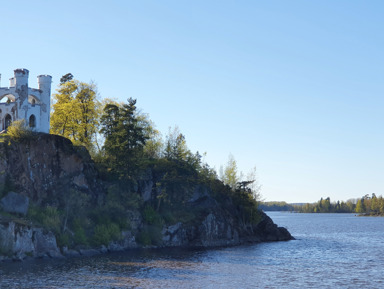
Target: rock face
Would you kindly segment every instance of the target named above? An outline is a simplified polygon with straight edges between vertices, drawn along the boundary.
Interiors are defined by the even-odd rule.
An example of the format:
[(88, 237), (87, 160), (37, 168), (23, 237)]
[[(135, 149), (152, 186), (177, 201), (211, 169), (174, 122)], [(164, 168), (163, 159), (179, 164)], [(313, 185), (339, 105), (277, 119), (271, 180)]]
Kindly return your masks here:
[[(98, 177), (98, 173), (87, 151), (83, 148), (74, 146), (68, 139), (58, 136), (40, 133), (34, 139), (8, 143), (8, 141), (0, 143), (0, 195), (4, 194), (0, 202), (0, 209), (5, 212), (18, 214), (23, 216), (27, 214), (30, 201), (38, 205), (57, 205), (63, 202), (63, 197), (72, 190), (84, 193), (90, 196), (89, 201), (95, 204), (102, 198), (104, 193), (102, 184)], [(32, 226), (21, 219), (18, 223), (0, 215), (0, 256), (6, 256), (17, 259), (21, 259), (27, 256), (42, 257), (46, 256), (55, 257), (61, 256), (54, 234)], [(19, 193), (10, 192), (6, 194), (1, 193), (11, 188)]]
[(94, 201), (101, 195), (102, 186), (98, 180), (98, 174), (88, 153), (84, 148), (78, 148), (73, 146), (70, 140), (59, 136), (44, 134), (39, 134), (35, 139), (9, 145), (6, 143), (0, 143), (0, 184), (11, 183), (15, 190), (22, 195), (27, 197), (35, 203), (40, 204), (57, 202), (62, 196), (72, 188), (86, 193), (92, 196)]
[(294, 239), (286, 228), (279, 227), (273, 223), (272, 219), (262, 212), (260, 212), (261, 216), (261, 220), (257, 225), (249, 226), (244, 226), (240, 225), (233, 215), (225, 212), (218, 206), (213, 208), (198, 224), (186, 224), (178, 223), (172, 226), (164, 227), (162, 232), (163, 238), (163, 245), (171, 247), (175, 246), (202, 247), (230, 246), (248, 243), (279, 241), (286, 241)]
[[(91, 203), (95, 205), (101, 202), (104, 198), (103, 184), (98, 177), (98, 173), (87, 151), (73, 146), (71, 142), (63, 137), (44, 134), (38, 134), (37, 139), (15, 143), (0, 143), (0, 187), (0, 192), (3, 196), (0, 201), (0, 209), (9, 213), (16, 213), (18, 217), (26, 215), (30, 201), (40, 206), (51, 205), (59, 205), (65, 195), (72, 189), (88, 195)], [(184, 223), (177, 222), (163, 226), (160, 230), (160, 240), (157, 246), (166, 247), (207, 247), (236, 245), (249, 242), (280, 241), (293, 239), (289, 232), (284, 228), (277, 227), (268, 216), (260, 212), (261, 221), (256, 225), (242, 224), (235, 212), (237, 208), (227, 207), (226, 209), (210, 196), (209, 190), (203, 186), (197, 185), (188, 198), (187, 205), (191, 210), (199, 212), (193, 220)], [(63, 254), (69, 256), (93, 254), (139, 247), (136, 238), (144, 226), (143, 219), (138, 211), (129, 211), (130, 230), (122, 232), (121, 240), (113, 242), (100, 248), (72, 250), (65, 248), (58, 248), (57, 242), (53, 233), (32, 226), (26, 221), (22, 219), (8, 219), (0, 214), (0, 260), (5, 257), (16, 259), (22, 259), (27, 256), (38, 257), (59, 257)], [(141, 194), (144, 201), (151, 200), (153, 191), (157, 189), (156, 184), (157, 180), (149, 169), (137, 186), (137, 192)], [(8, 185), (18, 193), (11, 192), (4, 194)]]
[(62, 256), (56, 242), (56, 238), (52, 232), (45, 232), (39, 228), (35, 228), (22, 224), (11, 221), (12, 222), (6, 222), (0, 223), (0, 255), (5, 255), (14, 259), (23, 259), (27, 256), (36, 257), (58, 257)]
[(26, 216), (27, 212), (28, 212), (29, 202), (29, 198), (25, 196), (13, 192), (9, 192), (7, 195), (0, 200), (0, 206), (5, 212), (12, 213), (17, 213)]

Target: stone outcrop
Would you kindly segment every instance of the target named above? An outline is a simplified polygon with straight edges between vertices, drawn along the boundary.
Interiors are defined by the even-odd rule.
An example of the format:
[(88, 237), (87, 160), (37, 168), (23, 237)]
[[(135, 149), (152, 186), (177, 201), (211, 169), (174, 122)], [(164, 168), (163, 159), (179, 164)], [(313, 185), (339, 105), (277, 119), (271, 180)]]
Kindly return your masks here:
[(217, 206), (212, 209), (200, 222), (192, 224), (183, 224), (179, 222), (174, 225), (164, 227), (162, 233), (164, 246), (172, 247), (176, 246), (193, 247), (205, 247), (230, 246), (248, 243), (279, 241), (286, 241), (294, 239), (286, 228), (280, 227), (273, 223), (272, 219), (264, 213), (260, 212), (261, 221), (256, 225), (240, 225), (234, 216), (222, 210)]
[(7, 195), (0, 200), (0, 208), (2, 208), (5, 212), (12, 213), (20, 214), (24, 216), (26, 216), (28, 211), (29, 203), (29, 198), (26, 196), (21, 195), (13, 192), (9, 192)]
[[(0, 143), (0, 184), (4, 184), (0, 190), (3, 194), (0, 203), (0, 209), (6, 212), (14, 214), (15, 217), (8, 220), (6, 216), (0, 215), (0, 255), (0, 259), (8, 258), (20, 260), (26, 257), (51, 257), (89, 255), (140, 247), (136, 239), (138, 235), (145, 225), (139, 211), (127, 211), (130, 226), (130, 230), (123, 231), (120, 239), (100, 248), (80, 248), (76, 250), (65, 248), (59, 248), (54, 234), (41, 228), (34, 227), (24, 219), (20, 218), (27, 214), (29, 202), (39, 206), (49, 206), (63, 207), (64, 197), (72, 190), (89, 196), (89, 202), (94, 205), (102, 203), (105, 198), (103, 184), (98, 177), (98, 173), (87, 151), (83, 148), (76, 147), (68, 140), (59, 136), (43, 134), (38, 134), (35, 139), (27, 140), (16, 143)], [(201, 185), (197, 185), (188, 193), (186, 208), (198, 213), (193, 220), (164, 225), (160, 230), (160, 239), (157, 246), (162, 247), (208, 247), (237, 245), (252, 242), (276, 241), (291, 240), (293, 236), (284, 228), (280, 228), (265, 214), (260, 212), (260, 221), (255, 225), (243, 224), (237, 215), (235, 207), (230, 204), (225, 207), (212, 198), (209, 189)], [(136, 189), (144, 201), (151, 200), (154, 190), (159, 189), (156, 185), (156, 177), (149, 169), (138, 183)], [(8, 185), (18, 193), (10, 191), (4, 195)]]
[(36, 228), (23, 224), (12, 221), (10, 222), (4, 222), (0, 223), (0, 255), (17, 260), (21, 260), (28, 256), (33, 257), (58, 257), (62, 256), (56, 242), (56, 238), (52, 232), (45, 232), (40, 228)]
[(71, 189), (78, 190), (92, 196), (92, 201), (96, 202), (98, 197), (102, 196), (102, 186), (98, 178), (98, 174), (90, 157), (85, 148), (73, 146), (70, 140), (60, 136), (44, 134), (38, 134), (35, 139), (27, 140), (20, 142), (4, 143), (0, 143), (0, 184), (11, 183), (15, 190), (20, 194), (27, 197), (32, 201), (37, 204), (55, 203), (61, 200), (63, 195)]

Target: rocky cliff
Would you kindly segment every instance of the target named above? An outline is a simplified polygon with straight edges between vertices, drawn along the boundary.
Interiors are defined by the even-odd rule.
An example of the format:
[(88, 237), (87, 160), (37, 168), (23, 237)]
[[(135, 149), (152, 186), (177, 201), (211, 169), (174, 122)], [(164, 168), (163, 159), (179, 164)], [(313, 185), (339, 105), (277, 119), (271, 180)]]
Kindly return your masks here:
[[(88, 244), (68, 249), (67, 245), (59, 245), (57, 237), (66, 228), (69, 211), (68, 196), (72, 192), (81, 193), (88, 207), (99, 207), (106, 202), (111, 190), (99, 179), (97, 170), (87, 151), (81, 148), (74, 147), (70, 141), (59, 136), (40, 134), (33, 138), (17, 142), (6, 140), (0, 143), (0, 213), (0, 253), (1, 259), (22, 259), (26, 257), (57, 257), (65, 255), (95, 254), (102, 252), (135, 248), (142, 246), (138, 240), (149, 227), (138, 209), (127, 209), (124, 214), (129, 226), (119, 232), (119, 237), (105, 245)], [(250, 225), (242, 223), (234, 212), (237, 208), (229, 206), (224, 207), (212, 197), (207, 189), (194, 191), (185, 207), (197, 213), (195, 218), (185, 221), (177, 221), (157, 224), (157, 241), (156, 246), (167, 247), (181, 246), (186, 247), (206, 247), (236, 245), (249, 242), (280, 241), (293, 239), (285, 228), (278, 227), (265, 213), (259, 212), (259, 223)], [(47, 207), (56, 208), (61, 214), (62, 219), (59, 230), (33, 222), (29, 217), (28, 209), (31, 205), (43, 208)], [(143, 202), (151, 200), (151, 192), (156, 189), (156, 180), (150, 170), (144, 179), (138, 182), (135, 194), (140, 195)], [(66, 232), (78, 239), (88, 232), (74, 232), (68, 229)], [(78, 204), (72, 206), (79, 212), (83, 203), (75, 200)]]
[(102, 195), (101, 185), (98, 179), (98, 174), (88, 153), (84, 148), (73, 146), (70, 140), (59, 136), (46, 134), (37, 134), (35, 137), (18, 142), (5, 139), (0, 145), (0, 182), (3, 186), (2, 191), (6, 190), (11, 188), (3, 188), (7, 185), (22, 195), (29, 197), (30, 200), (38, 204), (53, 203), (58, 202), (71, 188), (75, 188), (84, 192), (91, 196), (93, 201), (97, 201), (98, 196)]

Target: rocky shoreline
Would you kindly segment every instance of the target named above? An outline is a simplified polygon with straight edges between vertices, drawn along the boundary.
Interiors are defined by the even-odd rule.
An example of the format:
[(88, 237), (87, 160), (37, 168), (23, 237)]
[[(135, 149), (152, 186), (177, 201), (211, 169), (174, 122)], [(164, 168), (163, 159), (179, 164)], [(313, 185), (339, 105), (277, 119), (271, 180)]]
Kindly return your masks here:
[[(240, 209), (233, 204), (230, 198), (225, 198), (220, 201), (212, 197), (209, 188), (199, 185), (187, 188), (189, 192), (180, 190), (181, 195), (189, 196), (184, 208), (194, 213), (193, 218), (181, 218), (161, 223), (150, 223), (138, 208), (126, 208), (124, 214), (129, 226), (119, 232), (119, 236), (112, 241), (104, 242), (102, 246), (91, 243), (82, 245), (78, 244), (69, 248), (57, 239), (60, 231), (66, 226), (63, 220), (55, 229), (45, 226), (39, 226), (39, 222), (32, 223), (30, 216), (31, 207), (44, 218), (47, 213), (46, 208), (51, 208), (57, 213), (60, 209), (64, 219), (66, 209), (68, 217), (70, 207), (82, 210), (76, 195), (70, 192), (76, 192), (87, 202), (86, 206), (96, 208), (107, 201), (108, 191), (99, 177), (98, 172), (87, 151), (73, 146), (69, 140), (59, 136), (44, 134), (40, 134), (33, 139), (21, 142), (4, 142), (0, 144), (0, 182), (2, 186), (0, 196), (0, 260), (22, 260), (26, 258), (61, 258), (67, 256), (84, 256), (146, 247), (157, 248), (175, 247), (206, 248), (240, 245), (250, 243), (293, 240), (291, 234), (284, 228), (280, 228), (263, 212), (253, 212), (258, 215), (258, 223), (246, 222), (239, 215)], [(156, 184), (159, 179), (149, 170), (139, 182), (133, 192), (145, 203), (153, 201), (153, 192), (157, 190)], [(144, 231), (156, 232), (156, 242), (149, 245), (139, 240)], [(55, 222), (55, 215), (47, 221)], [(77, 233), (67, 230), (72, 236)], [(108, 231), (109, 226), (101, 227)]]
[[(112, 252), (129, 250), (142, 248), (161, 249), (173, 247), (194, 248), (209, 248), (224, 247), (265, 242), (285, 241), (294, 240), (290, 233), (285, 229), (274, 224), (270, 217), (263, 213), (263, 220), (256, 226), (252, 229), (254, 233), (240, 237), (238, 231), (232, 227), (233, 233), (230, 233), (231, 228), (225, 228), (226, 232), (221, 231), (225, 227), (219, 223), (214, 215), (208, 215), (201, 225), (204, 229), (197, 231), (198, 228), (187, 227), (180, 223), (171, 226), (163, 227), (162, 233), (163, 245), (159, 246), (143, 246), (137, 243), (135, 238), (129, 230), (122, 233), (122, 239), (116, 242), (112, 242), (107, 246), (103, 246), (96, 248), (87, 248), (69, 249), (65, 247), (59, 248), (55, 236), (52, 232), (47, 232), (40, 228), (33, 227), (13, 221), (8, 222), (0, 221), (0, 240), (2, 247), (9, 250), (7, 254), (0, 254), (0, 261), (21, 261), (25, 259), (36, 258), (60, 258), (69, 257), (90, 256)], [(194, 230), (199, 233), (199, 237), (189, 233)], [(221, 238), (224, 232), (228, 238)]]

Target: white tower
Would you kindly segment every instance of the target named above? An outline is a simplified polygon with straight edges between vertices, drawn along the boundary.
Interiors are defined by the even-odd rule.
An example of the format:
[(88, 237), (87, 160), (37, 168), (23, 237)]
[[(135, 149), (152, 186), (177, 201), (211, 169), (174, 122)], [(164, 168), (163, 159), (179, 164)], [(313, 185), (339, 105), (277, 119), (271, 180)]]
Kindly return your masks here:
[(19, 97), (18, 98), (19, 108), (20, 108), (24, 105), (28, 105), (28, 83), (29, 71), (26, 69), (16, 69), (15, 71), (14, 69), (14, 74), (15, 90)]
[(50, 103), (51, 89), (52, 77), (49, 75), (40, 75), (37, 77), (38, 81), (38, 89), (41, 90), (41, 109), (40, 113), (41, 117), (40, 127), (40, 131), (47, 133), (49, 133), (50, 125)]

